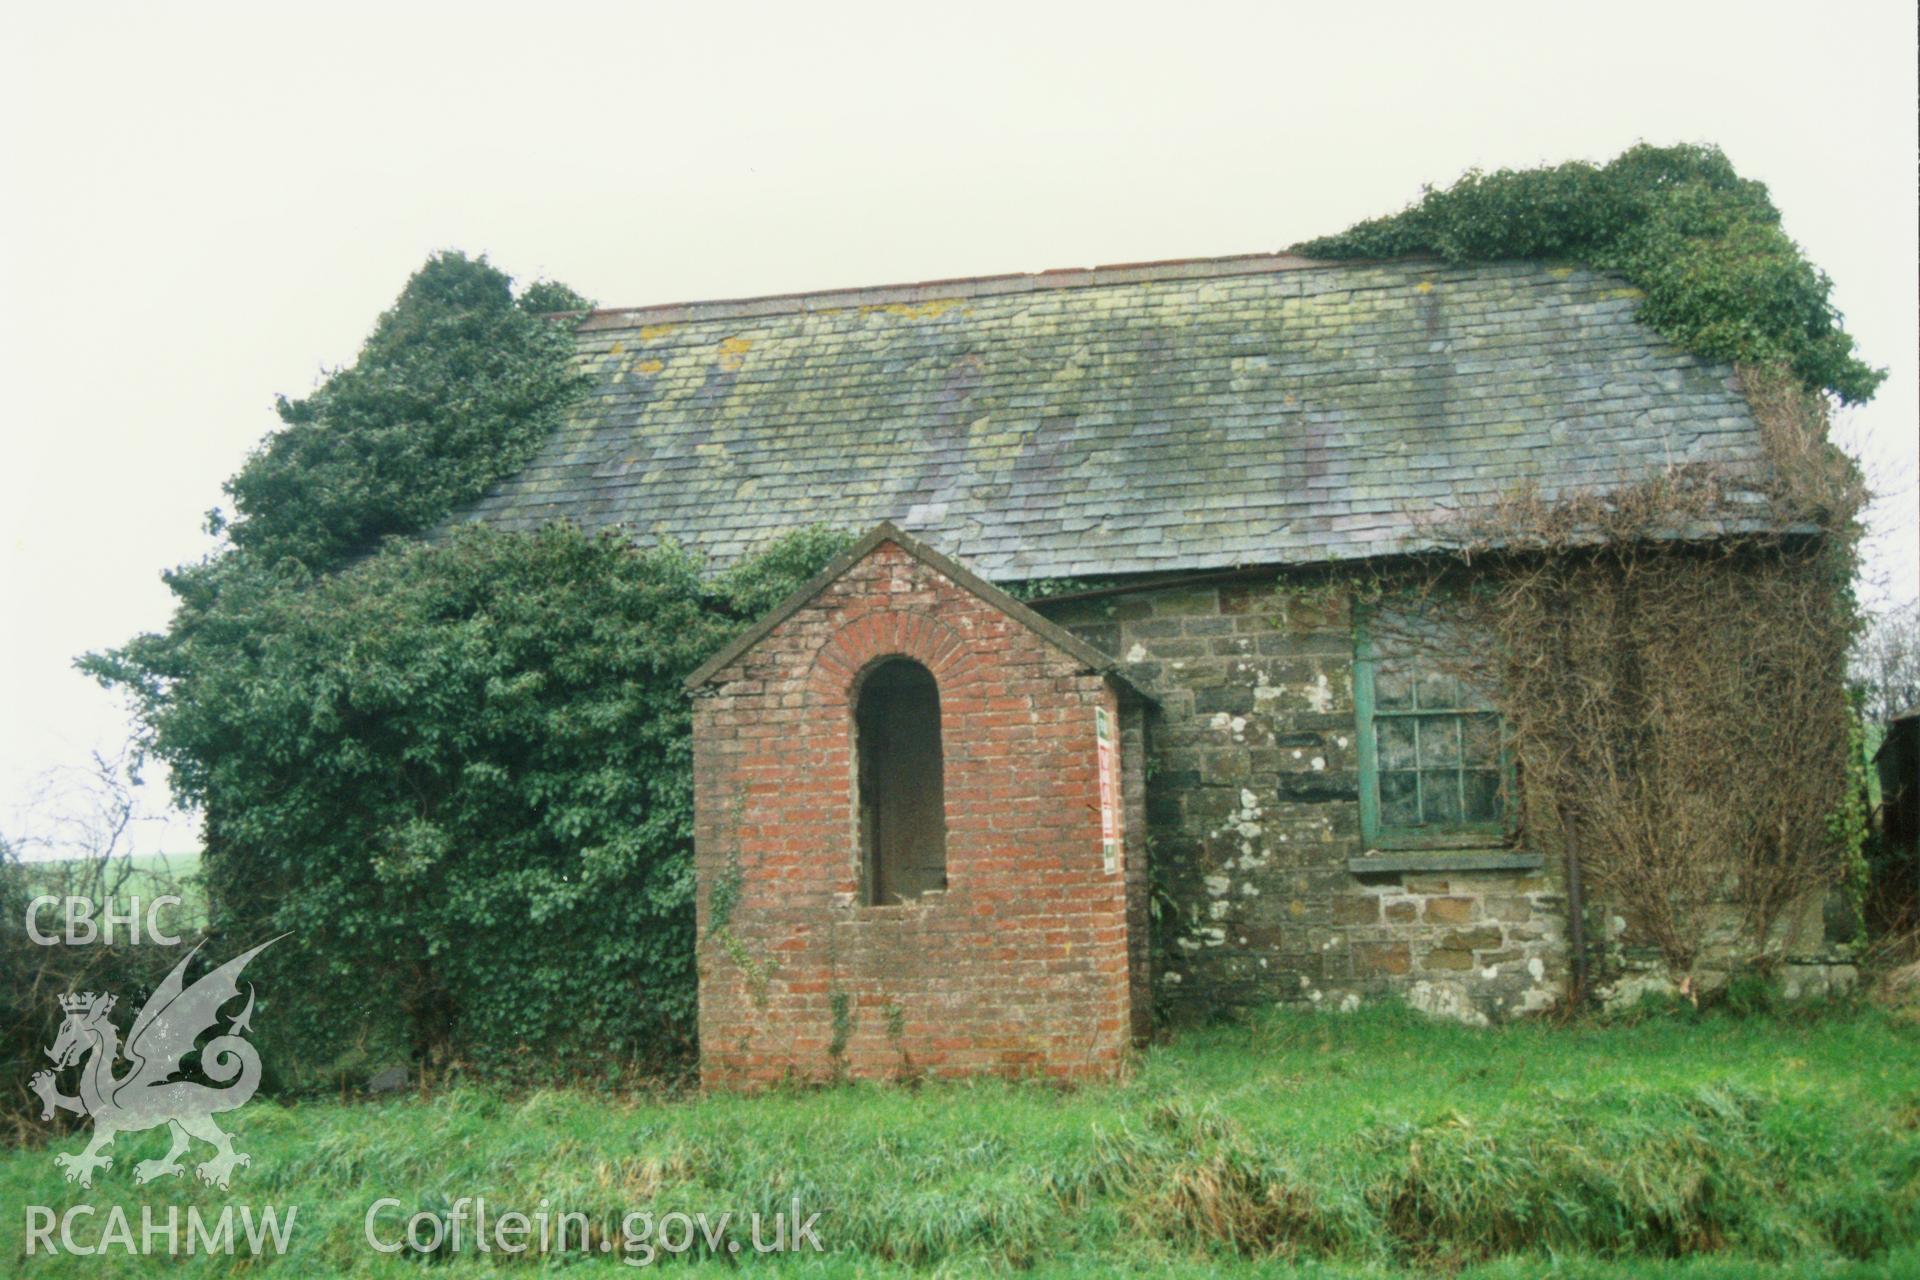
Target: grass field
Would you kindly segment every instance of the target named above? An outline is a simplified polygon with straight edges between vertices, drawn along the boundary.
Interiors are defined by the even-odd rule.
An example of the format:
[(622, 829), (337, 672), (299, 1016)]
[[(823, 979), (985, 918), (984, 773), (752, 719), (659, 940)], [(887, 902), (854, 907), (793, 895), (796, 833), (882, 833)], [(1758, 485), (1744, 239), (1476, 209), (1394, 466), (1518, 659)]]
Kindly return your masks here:
[(188, 934), (205, 927), (207, 916), (206, 895), (200, 880), (200, 855), (196, 852), (131, 855), (104, 860), (58, 860), (24, 863), (30, 893), (64, 896), (71, 892), (98, 901), (108, 891), (121, 900), (116, 907), (126, 911), (129, 899), (138, 898), (145, 904), (166, 893), (182, 898), (180, 906), (163, 913), (160, 923), (168, 932)]
[[(380, 1218), (383, 1241), (398, 1240), (406, 1214), (484, 1196), (490, 1212), (579, 1209), (616, 1239), (626, 1212), (772, 1213), (797, 1201), (817, 1222), (825, 1253), (780, 1259), (779, 1273), (831, 1275), (982, 1272), (1398, 1276), (1439, 1270), (1483, 1277), (1567, 1276), (1920, 1276), (1920, 1030), (1870, 1009), (1805, 1020), (1651, 1020), (1634, 1025), (1473, 1031), (1382, 1008), (1350, 1016), (1278, 1014), (1256, 1025), (1199, 1032), (1147, 1054), (1127, 1083), (1074, 1090), (1010, 1083), (783, 1091), (761, 1096), (635, 1096), (574, 1090), (510, 1097), (468, 1087), (380, 1102), (254, 1102), (232, 1117), (239, 1148), (253, 1156), (226, 1194), (179, 1178), (135, 1188), (133, 1161), (162, 1154), (162, 1136), (122, 1137), (90, 1194), (63, 1182), (52, 1154), (80, 1147), (80, 1135), (0, 1154), (0, 1256), (32, 1275), (176, 1275), (171, 1258), (25, 1256), (23, 1206), (125, 1205), (138, 1233), (140, 1206), (298, 1206), (289, 1252), (277, 1260), (195, 1259), (194, 1270), (301, 1275), (401, 1273), (409, 1262), (376, 1254), (363, 1240), (364, 1214), (382, 1196), (402, 1206)], [(466, 1252), (436, 1275), (494, 1270), (503, 1257)], [(547, 1259), (614, 1264), (619, 1251)]]

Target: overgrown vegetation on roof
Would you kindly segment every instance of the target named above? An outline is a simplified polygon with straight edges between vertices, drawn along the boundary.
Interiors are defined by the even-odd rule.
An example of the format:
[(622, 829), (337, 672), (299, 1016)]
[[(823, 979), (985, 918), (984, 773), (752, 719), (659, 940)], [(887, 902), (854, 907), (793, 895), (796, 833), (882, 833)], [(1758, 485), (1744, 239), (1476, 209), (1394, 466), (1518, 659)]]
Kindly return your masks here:
[[(1474, 172), (1403, 211), (1294, 248), (1321, 258), (1564, 259), (1619, 273), (1646, 293), (1639, 318), (1694, 353), (1736, 364), (1767, 463), (1763, 528), (1738, 531), (1754, 514), (1751, 475), (1706, 461), (1672, 465), (1609, 492), (1557, 492), (1549, 502), (1530, 485), (1468, 508), (1434, 529), (1446, 557), (1424, 586), (1450, 638), (1438, 645), (1499, 708), (1523, 786), (1530, 845), (1578, 861), (1595, 888), (1658, 948), (1674, 980), (1689, 986), (1704, 958), (1769, 970), (1798, 942), (1796, 910), (1832, 887), (1856, 901), (1864, 883), (1864, 819), (1850, 747), (1843, 662), (1858, 617), (1852, 590), (1866, 493), (1856, 465), (1830, 439), (1831, 401), (1864, 402), (1885, 376), (1861, 362), (1830, 300), (1831, 282), (1785, 233), (1764, 185), (1741, 177), (1717, 148), (1638, 146), (1602, 167), (1579, 162), (1522, 171)], [(1473, 564), (1472, 590), (1442, 589), (1465, 564)], [(1780, 537), (1785, 528), (1818, 530), (1813, 541)]]
[(1869, 400), (1886, 375), (1862, 361), (1831, 300), (1832, 282), (1786, 233), (1765, 184), (1741, 177), (1718, 147), (1638, 145), (1603, 166), (1579, 161), (1522, 170), (1471, 171), (1446, 189), (1428, 188), (1418, 202), (1399, 213), (1362, 222), (1341, 233), (1295, 244), (1292, 252), (1331, 260), (1433, 255), (1453, 263), (1505, 259), (1567, 259), (1619, 273), (1646, 293), (1640, 317), (1661, 334), (1704, 357), (1764, 366), (1785, 364), (1807, 388), (1829, 392), (1848, 404)]
[(261, 972), (279, 974), (280, 1085), (351, 1068), (358, 1053), (553, 1071), (568, 1054), (634, 1061), (684, 1052), (694, 998), (689, 707), (678, 682), (720, 645), (845, 547), (844, 536), (799, 529), (716, 577), (675, 546), (636, 554), (624, 539), (558, 526), (521, 534), (462, 528), (430, 543), (410, 538), (525, 463), (579, 390), (569, 327), (550, 314), (582, 305), (577, 293), (549, 281), (515, 294), (510, 276), (482, 260), (451, 252), (430, 257), (375, 326), (358, 358), (302, 400), (280, 400), (283, 423), (228, 483), (239, 516), (212, 522), (228, 545), (166, 576), (179, 602), (167, 629), (80, 659), (81, 669), (130, 698), (145, 751), (170, 766), (175, 800), (203, 811), (212, 927), (236, 937), (294, 933)]
[(586, 383), (571, 367), (571, 328), (548, 315), (589, 305), (559, 282), (537, 281), (516, 298), (511, 277), (481, 258), (450, 252), (431, 256), (376, 324), (354, 364), (330, 373), (313, 393), (300, 399), (277, 398), (282, 429), (269, 436), (225, 487), (238, 513), (230, 519), (216, 511), (209, 522), (238, 548), (269, 562), (291, 558), (319, 570), (377, 546), (381, 538), (422, 530), (524, 465)]

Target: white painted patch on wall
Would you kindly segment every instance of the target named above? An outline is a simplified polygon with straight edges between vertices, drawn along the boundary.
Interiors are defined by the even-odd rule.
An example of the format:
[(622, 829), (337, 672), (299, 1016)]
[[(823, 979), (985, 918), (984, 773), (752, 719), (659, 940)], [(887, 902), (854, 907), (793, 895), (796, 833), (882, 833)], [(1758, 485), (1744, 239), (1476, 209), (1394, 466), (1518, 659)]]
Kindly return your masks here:
[(1314, 684), (1306, 689), (1306, 696), (1310, 709), (1317, 713), (1327, 713), (1333, 709), (1334, 701), (1333, 689), (1324, 672), (1317, 672)]
[(1405, 998), (1408, 1005), (1430, 1016), (1456, 1021), (1472, 1026), (1483, 1027), (1489, 1025), (1489, 1019), (1475, 1007), (1464, 989), (1456, 983), (1423, 981), (1414, 984), (1406, 993)]

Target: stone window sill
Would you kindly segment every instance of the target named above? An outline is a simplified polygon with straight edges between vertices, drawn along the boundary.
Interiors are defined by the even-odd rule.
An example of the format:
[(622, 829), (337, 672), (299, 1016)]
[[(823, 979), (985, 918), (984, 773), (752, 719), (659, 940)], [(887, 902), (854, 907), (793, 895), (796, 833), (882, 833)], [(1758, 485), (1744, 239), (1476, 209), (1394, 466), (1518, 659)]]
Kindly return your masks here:
[(1357, 875), (1372, 875), (1409, 872), (1537, 871), (1545, 865), (1541, 854), (1503, 850), (1450, 850), (1443, 852), (1390, 852), (1374, 851), (1365, 856), (1348, 858), (1348, 872)]

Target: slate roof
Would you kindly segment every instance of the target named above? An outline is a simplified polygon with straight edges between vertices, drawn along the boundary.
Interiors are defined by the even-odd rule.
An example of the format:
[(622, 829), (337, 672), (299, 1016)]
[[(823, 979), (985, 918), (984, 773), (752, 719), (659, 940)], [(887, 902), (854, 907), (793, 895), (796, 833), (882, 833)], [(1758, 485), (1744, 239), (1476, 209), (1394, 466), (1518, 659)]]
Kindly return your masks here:
[(578, 327), (577, 358), (593, 389), (532, 462), (461, 516), (515, 529), (566, 518), (592, 529), (618, 524), (643, 545), (668, 536), (724, 564), (798, 525), (819, 522), (854, 530), (889, 520), (998, 581), (1345, 559), (1416, 550), (1430, 544), (1434, 519), (1533, 481), (1546, 495), (1608, 488), (1676, 463), (1762, 467), (1758, 430), (1730, 369), (1682, 352), (1634, 319), (1640, 295), (1611, 276), (1549, 264), (1326, 263), (1263, 255), (591, 313)]

